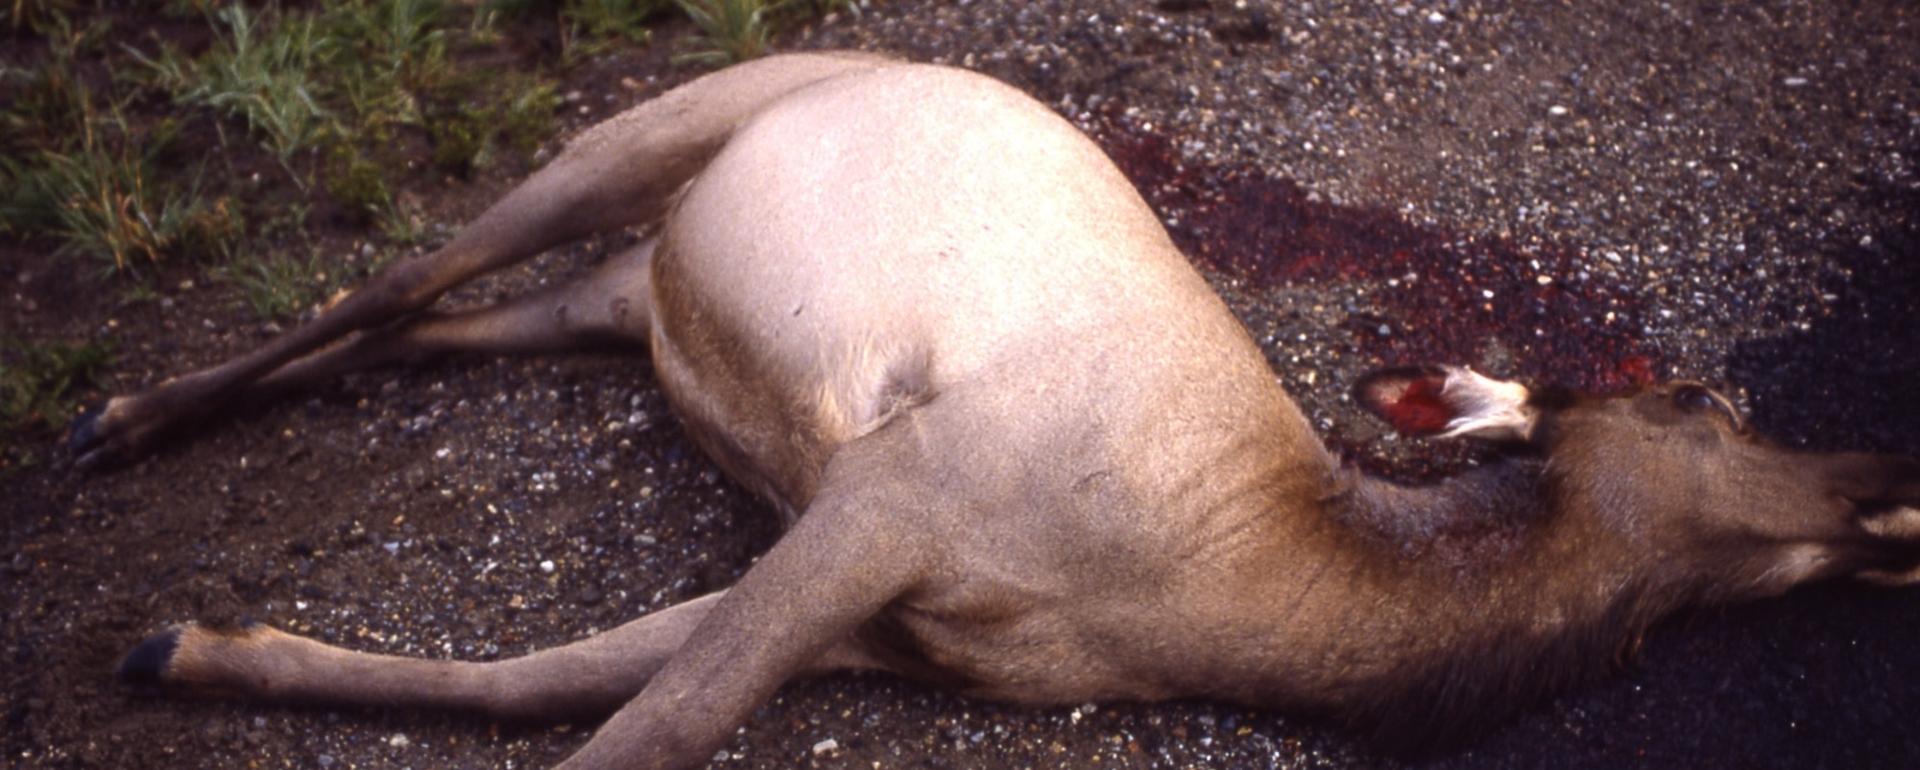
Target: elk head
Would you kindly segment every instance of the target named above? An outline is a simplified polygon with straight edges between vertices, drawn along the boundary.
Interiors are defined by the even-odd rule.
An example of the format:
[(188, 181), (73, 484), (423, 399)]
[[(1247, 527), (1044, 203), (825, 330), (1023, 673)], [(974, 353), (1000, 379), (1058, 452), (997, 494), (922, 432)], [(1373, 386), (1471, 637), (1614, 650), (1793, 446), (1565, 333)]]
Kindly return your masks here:
[(1545, 458), (1541, 489), (1545, 516), (1578, 518), (1598, 557), (1615, 560), (1621, 578), (1659, 585), (1714, 602), (1777, 594), (1799, 583), (1845, 575), (1884, 585), (1920, 583), (1920, 463), (1911, 458), (1865, 453), (1818, 454), (1784, 447), (1755, 433), (1729, 398), (1701, 383), (1678, 381), (1613, 396), (1584, 396), (1490, 379), (1462, 367), (1423, 367), (1382, 371), (1366, 378), (1357, 389), (1362, 403), (1403, 433), (1469, 436), (1497, 442), (1510, 452)]

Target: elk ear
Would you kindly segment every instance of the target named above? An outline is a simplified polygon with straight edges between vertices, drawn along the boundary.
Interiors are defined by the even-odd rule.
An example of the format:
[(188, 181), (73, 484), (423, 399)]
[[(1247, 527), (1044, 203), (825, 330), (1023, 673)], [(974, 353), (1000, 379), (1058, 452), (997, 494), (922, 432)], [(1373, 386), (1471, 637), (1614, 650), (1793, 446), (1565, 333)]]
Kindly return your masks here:
[(1488, 378), (1464, 367), (1428, 366), (1381, 370), (1366, 376), (1355, 389), (1361, 404), (1405, 435), (1467, 436), (1495, 441), (1524, 441), (1530, 439), (1539, 413), (1529, 402), (1529, 390), (1521, 384)]

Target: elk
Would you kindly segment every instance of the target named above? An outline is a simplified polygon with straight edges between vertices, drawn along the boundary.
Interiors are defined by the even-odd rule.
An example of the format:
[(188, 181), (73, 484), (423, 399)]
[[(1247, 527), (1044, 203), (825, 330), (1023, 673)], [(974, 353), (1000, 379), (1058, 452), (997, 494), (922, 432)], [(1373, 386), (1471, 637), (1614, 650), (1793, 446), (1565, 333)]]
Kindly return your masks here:
[[(111, 401), (76, 423), (71, 440), (82, 463), (136, 455), (227, 399), (444, 351), (549, 352), (611, 339), (645, 340), (660, 384), (695, 442), (738, 482), (772, 503), (787, 531), (735, 585), (562, 647), (490, 663), (416, 659), (352, 652), (263, 626), (171, 626), (134, 647), (118, 674), (153, 686), (277, 699), (450, 707), (531, 720), (612, 715), (563, 769), (697, 767), (785, 681), (837, 671), (878, 670), (985, 698), (1042, 704), (1200, 697), (1335, 716), (1402, 746), (1467, 737), (1539, 696), (1587, 681), (1654, 620), (1684, 606), (1766, 597), (1808, 581), (1844, 576), (1892, 586), (1920, 582), (1920, 462), (1899, 456), (1794, 452), (1755, 435), (1726, 396), (1686, 381), (1603, 397), (1529, 388), (1449, 365), (1396, 368), (1366, 376), (1357, 389), (1362, 403), (1404, 431), (1441, 433), (1497, 443), (1503, 459), (1427, 487), (1370, 478), (1329, 455), (1243, 328), (1189, 264), (1126, 177), (1075, 127), (1013, 88), (973, 73), (852, 53), (771, 57), (706, 75), (594, 127), (435, 252), (396, 264), (304, 325), (241, 357)], [(643, 237), (579, 282), (461, 314), (428, 309), (450, 286), (570, 240), (632, 227)]]

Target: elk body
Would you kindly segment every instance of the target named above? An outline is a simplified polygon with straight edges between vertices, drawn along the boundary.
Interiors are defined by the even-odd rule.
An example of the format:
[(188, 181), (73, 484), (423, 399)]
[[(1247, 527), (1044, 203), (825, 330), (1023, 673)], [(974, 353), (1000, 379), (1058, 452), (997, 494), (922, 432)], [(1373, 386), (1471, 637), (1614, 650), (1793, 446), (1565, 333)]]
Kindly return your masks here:
[[(646, 340), (659, 381), (696, 442), (736, 479), (774, 504), (789, 530), (735, 586), (563, 647), (498, 662), (431, 661), (355, 653), (259, 626), (230, 630), (178, 625), (140, 644), (121, 666), (128, 679), (282, 699), (458, 707), (525, 719), (613, 715), (564, 768), (695, 767), (786, 680), (839, 670), (880, 670), (987, 698), (1043, 703), (1202, 697), (1341, 716), (1403, 744), (1456, 738), (1604, 668), (1650, 621), (1683, 605), (1772, 595), (1804, 581), (1843, 575), (1902, 585), (1920, 576), (1920, 466), (1905, 457), (1797, 454), (1753, 436), (1723, 396), (1686, 382), (1608, 398), (1540, 393), (1453, 367), (1402, 368), (1368, 377), (1359, 396), (1395, 425), (1500, 441), (1509, 458), (1431, 487), (1411, 488), (1365, 477), (1328, 455), (1240, 325), (1191, 268), (1126, 179), (1076, 129), (1012, 88), (965, 72), (845, 53), (770, 58), (706, 76), (595, 127), (435, 253), (395, 266), (306, 325), (248, 355), (110, 402), (73, 431), (83, 461), (134, 454), (228, 398), (441, 350), (550, 351), (612, 338)], [(634, 226), (647, 235), (581, 283), (461, 315), (424, 309), (451, 285), (571, 239)]]

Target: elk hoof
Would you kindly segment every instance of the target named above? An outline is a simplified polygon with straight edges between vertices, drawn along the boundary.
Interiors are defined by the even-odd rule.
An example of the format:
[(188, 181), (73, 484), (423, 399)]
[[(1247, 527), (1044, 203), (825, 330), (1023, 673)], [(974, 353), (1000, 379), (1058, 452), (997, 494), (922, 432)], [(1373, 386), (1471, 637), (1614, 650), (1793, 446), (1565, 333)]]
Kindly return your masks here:
[(163, 684), (166, 672), (178, 648), (185, 626), (176, 626), (151, 636), (141, 642), (123, 658), (115, 672), (116, 679), (125, 684), (145, 686), (154, 686)]
[(101, 443), (102, 437), (99, 422), (106, 409), (106, 402), (96, 402), (84, 409), (81, 414), (73, 419), (69, 426), (68, 448), (73, 455), (80, 456), (96, 448)]
[(155, 432), (154, 427), (130, 413), (129, 405), (120, 397), (91, 405), (69, 423), (68, 449), (75, 468), (85, 471), (110, 469), (138, 455), (138, 451)]

